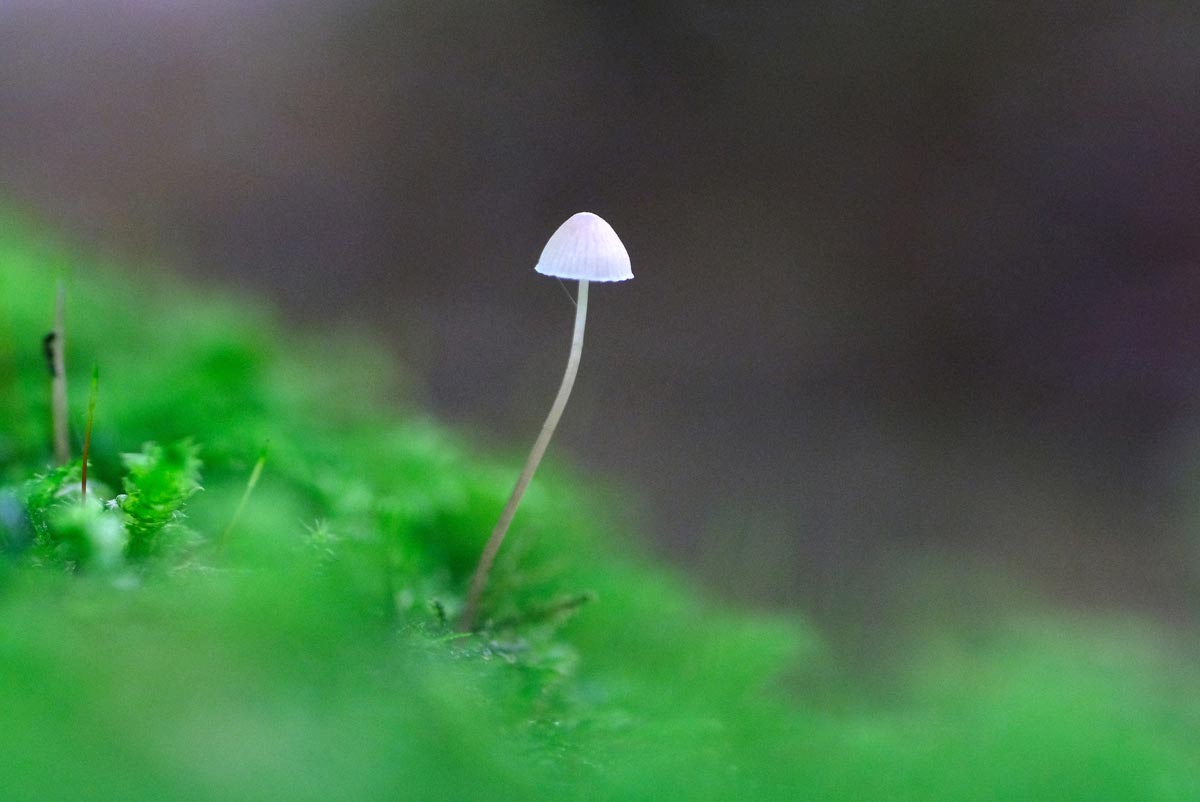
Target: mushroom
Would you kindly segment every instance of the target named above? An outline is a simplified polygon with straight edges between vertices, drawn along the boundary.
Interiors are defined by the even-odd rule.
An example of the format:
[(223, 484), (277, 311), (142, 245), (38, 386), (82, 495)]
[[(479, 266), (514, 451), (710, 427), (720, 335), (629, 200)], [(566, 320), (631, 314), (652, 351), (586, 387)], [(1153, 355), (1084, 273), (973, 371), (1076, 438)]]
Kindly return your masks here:
[(590, 212), (581, 212), (572, 216), (558, 228), (546, 243), (535, 269), (537, 273), (562, 279), (579, 280), (575, 321), (570, 353), (563, 379), (553, 404), (514, 488), (485, 546), (472, 580), (460, 626), (463, 631), (473, 631), (480, 600), (489, 572), (523, 496), (558, 424), (576, 378), (584, 337), (589, 281), (621, 281), (633, 278), (628, 253), (614, 230), (605, 220)]

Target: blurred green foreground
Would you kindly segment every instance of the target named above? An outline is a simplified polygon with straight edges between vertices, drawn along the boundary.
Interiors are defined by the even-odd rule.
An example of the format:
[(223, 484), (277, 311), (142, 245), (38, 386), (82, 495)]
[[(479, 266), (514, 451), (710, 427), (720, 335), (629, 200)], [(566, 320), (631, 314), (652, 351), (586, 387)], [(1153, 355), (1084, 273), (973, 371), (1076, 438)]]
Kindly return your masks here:
[[(588, 488), (554, 465), (535, 481), (491, 580), (482, 633), (458, 637), (452, 626), (470, 570), (512, 483), (522, 454), (487, 457), (435, 422), (398, 405), (402, 385), (382, 350), (346, 336), (301, 334), (281, 327), (266, 311), (162, 279), (67, 260), (67, 252), (0, 221), (0, 683), (0, 800), (853, 800), (1200, 801), (1200, 689), (1193, 636), (1158, 632), (1146, 622), (1010, 617), (969, 638), (937, 637), (885, 671), (895, 692), (860, 692), (800, 621), (729, 610), (653, 563), (622, 525), (619, 495), (609, 488)], [(67, 354), (75, 464), (51, 470), (48, 375), (40, 341), (51, 326), (58, 278), (68, 289)], [(92, 364), (101, 369), (88, 504), (80, 500), (78, 460)], [(239, 518), (234, 514), (265, 446), (266, 466)]]

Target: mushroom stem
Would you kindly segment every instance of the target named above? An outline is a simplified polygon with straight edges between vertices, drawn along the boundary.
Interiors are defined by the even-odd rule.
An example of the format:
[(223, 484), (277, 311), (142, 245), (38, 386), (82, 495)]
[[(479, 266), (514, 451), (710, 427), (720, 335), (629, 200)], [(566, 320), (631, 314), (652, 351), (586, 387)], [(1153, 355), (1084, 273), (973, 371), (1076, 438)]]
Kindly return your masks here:
[(587, 308), (588, 280), (580, 280), (576, 304), (576, 315), (570, 353), (563, 379), (553, 404), (514, 488), (486, 544), (472, 579), (465, 609), (460, 622), (460, 630), (468, 632), (474, 630), (480, 599), (493, 563), (524, 494), (546, 450), (564, 409), (572, 389), (581, 359)]

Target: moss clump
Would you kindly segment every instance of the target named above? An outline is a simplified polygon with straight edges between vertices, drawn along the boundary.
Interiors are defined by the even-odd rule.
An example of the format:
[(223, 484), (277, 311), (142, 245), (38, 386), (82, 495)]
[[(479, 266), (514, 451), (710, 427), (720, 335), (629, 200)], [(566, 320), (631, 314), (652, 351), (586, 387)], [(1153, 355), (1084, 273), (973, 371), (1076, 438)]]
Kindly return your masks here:
[[(805, 675), (824, 658), (800, 621), (729, 611), (658, 568), (562, 468), (538, 477), (498, 561), (484, 606), (491, 626), (480, 635), (460, 636), (451, 626), (477, 555), (512, 482), (512, 467), (483, 458), (451, 432), (413, 411), (396, 413), (404, 389), (384, 355), (362, 342), (327, 342), (284, 330), (262, 309), (99, 265), (66, 272), (63, 252), (0, 222), (0, 582), (0, 784), (3, 800), (774, 800), (1189, 800), (1200, 798), (1198, 684), (1141, 627), (1087, 629), (1041, 623), (1005, 628), (971, 646), (932, 648), (914, 658), (907, 691), (891, 703), (816, 704)], [(60, 271), (68, 275), (71, 382), (86, 386), (76, 368), (98, 362), (105, 372), (93, 437), (93, 471), (87, 504), (78, 495), (79, 464), (51, 470), (45, 369), (39, 350)], [(219, 547), (265, 442), (271, 453), (260, 481), (223, 548)], [(74, 398), (73, 422), (83, 421), (82, 399)]]

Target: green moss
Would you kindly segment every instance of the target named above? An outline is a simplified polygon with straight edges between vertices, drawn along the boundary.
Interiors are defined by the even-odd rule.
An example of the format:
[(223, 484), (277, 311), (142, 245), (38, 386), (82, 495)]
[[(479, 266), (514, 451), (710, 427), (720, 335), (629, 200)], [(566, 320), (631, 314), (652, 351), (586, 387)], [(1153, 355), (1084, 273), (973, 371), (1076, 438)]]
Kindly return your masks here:
[[(484, 602), (491, 629), (465, 638), (450, 627), (474, 562), (514, 479), (515, 466), (497, 462), (404, 403), (404, 386), (381, 349), (360, 340), (296, 334), (258, 308), (177, 283), (90, 264), (0, 221), (0, 622), (0, 799), (22, 800), (922, 800), (1192, 800), (1200, 798), (1200, 683), (1144, 624), (1071, 626), (1047, 621), (999, 626), (986, 638), (931, 643), (893, 671), (907, 690), (889, 702), (829, 704), (810, 678), (837, 672), (802, 620), (732, 611), (654, 564), (613, 512), (556, 465), (538, 476), (514, 524)], [(79, 464), (50, 469), (47, 381), (39, 349), (60, 276), (69, 291), (68, 356), (77, 454), (89, 367), (103, 367), (88, 505), (78, 495)], [(267, 466), (233, 529), (229, 529), (255, 464), (269, 441)], [(858, 699), (846, 684), (836, 698)]]

